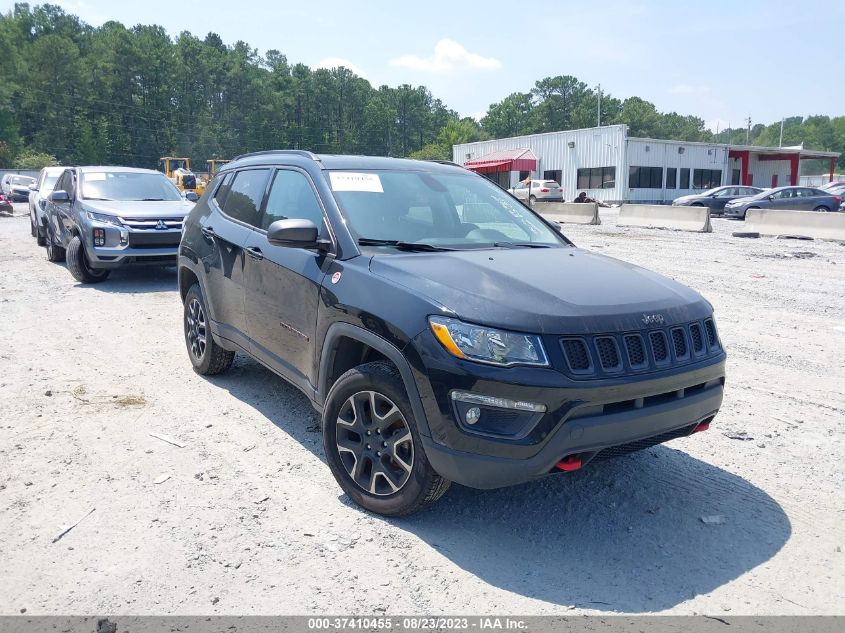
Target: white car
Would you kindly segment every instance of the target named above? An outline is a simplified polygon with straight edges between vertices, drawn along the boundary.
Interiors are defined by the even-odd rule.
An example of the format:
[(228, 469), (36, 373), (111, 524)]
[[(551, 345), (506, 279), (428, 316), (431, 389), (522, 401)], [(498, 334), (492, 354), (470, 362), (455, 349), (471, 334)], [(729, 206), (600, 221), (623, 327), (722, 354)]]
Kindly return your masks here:
[(13, 202), (27, 200), (30, 192), (30, 186), (35, 183), (35, 179), (28, 176), (13, 174), (5, 174), (0, 182), (0, 189), (4, 195)]
[(537, 201), (547, 202), (548, 201), (563, 202), (563, 191), (559, 184), (553, 180), (531, 180), (529, 189), (529, 184), (525, 182), (521, 182), (514, 187), (507, 190), (520, 200), (529, 200), (531, 204)]
[(29, 192), (29, 211), (31, 223), (31, 235), (36, 238), (38, 245), (43, 246), (45, 238), (44, 220), (43, 220), (46, 208), (47, 198), (54, 188), (56, 182), (66, 168), (67, 167), (46, 167), (41, 170), (35, 183), (35, 187)]

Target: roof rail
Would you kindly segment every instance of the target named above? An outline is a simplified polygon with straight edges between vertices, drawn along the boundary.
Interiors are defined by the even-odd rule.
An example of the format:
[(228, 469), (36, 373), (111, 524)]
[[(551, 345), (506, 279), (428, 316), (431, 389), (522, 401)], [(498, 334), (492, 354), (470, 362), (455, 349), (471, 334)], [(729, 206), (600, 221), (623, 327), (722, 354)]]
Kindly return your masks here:
[(436, 159), (427, 159), (427, 162), (431, 162), (440, 164), (456, 166), (459, 167), (464, 168), (464, 166), (450, 160)]
[(312, 152), (304, 150), (294, 149), (280, 149), (278, 150), (265, 150), (247, 153), (237, 156), (231, 160), (235, 161), (244, 158), (264, 155), (277, 154), (293, 154), (302, 156), (310, 159), (319, 162), (320, 158)]

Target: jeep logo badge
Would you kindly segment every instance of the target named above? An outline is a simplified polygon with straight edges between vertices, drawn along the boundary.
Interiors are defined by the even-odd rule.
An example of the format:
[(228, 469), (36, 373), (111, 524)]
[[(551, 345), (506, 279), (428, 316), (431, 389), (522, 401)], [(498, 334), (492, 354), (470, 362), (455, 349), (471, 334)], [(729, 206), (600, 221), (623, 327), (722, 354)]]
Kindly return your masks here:
[(665, 321), (663, 315), (659, 314), (643, 314), (642, 322), (646, 325), (663, 325)]

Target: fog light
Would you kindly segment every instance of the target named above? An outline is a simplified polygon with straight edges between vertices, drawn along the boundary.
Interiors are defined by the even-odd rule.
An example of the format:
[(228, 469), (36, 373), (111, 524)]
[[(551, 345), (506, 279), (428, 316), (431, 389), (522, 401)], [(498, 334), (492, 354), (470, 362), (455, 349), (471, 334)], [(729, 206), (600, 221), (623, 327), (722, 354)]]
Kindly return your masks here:
[(124, 246), (128, 245), (128, 232), (124, 231), (120, 231), (120, 246)]
[(105, 230), (101, 228), (93, 228), (93, 236), (94, 246), (101, 247), (105, 245)]
[(471, 407), (466, 411), (465, 418), (467, 424), (472, 425), (477, 423), (481, 416), (481, 411), (479, 407)]

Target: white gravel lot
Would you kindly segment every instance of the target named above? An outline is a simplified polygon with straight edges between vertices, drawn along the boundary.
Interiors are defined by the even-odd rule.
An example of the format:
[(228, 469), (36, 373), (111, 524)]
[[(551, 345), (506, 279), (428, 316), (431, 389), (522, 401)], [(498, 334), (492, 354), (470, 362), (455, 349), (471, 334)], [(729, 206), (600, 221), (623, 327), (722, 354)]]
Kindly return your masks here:
[[(738, 224), (716, 219), (712, 235), (617, 228), (611, 211), (599, 227), (567, 226), (566, 231), (580, 246), (649, 267), (698, 289), (714, 304), (722, 338), (730, 352), (725, 405), (708, 432), (577, 472), (503, 490), (482, 492), (456, 486), (431, 510), (402, 520), (387, 520), (358, 510), (342, 493), (324, 464), (315, 414), (304, 396), (252, 360), (239, 356), (231, 373), (209, 380), (192, 372), (181, 335), (181, 311), (174, 268), (122, 270), (101, 285), (80, 287), (62, 265), (50, 264), (30, 236), (27, 217), (0, 218), (0, 614), (259, 614), (357, 613), (362, 614), (537, 614), (568, 613), (845, 614), (845, 441), (845, 246), (836, 243), (732, 238)], [(161, 432), (185, 444), (181, 449), (149, 435)], [(56, 543), (60, 530), (85, 516), (93, 511)], [(712, 525), (700, 518), (721, 517)]]

